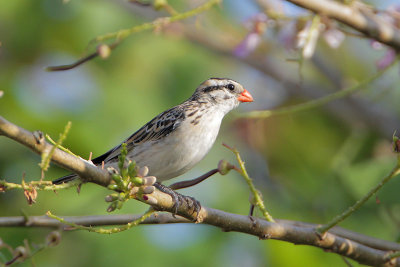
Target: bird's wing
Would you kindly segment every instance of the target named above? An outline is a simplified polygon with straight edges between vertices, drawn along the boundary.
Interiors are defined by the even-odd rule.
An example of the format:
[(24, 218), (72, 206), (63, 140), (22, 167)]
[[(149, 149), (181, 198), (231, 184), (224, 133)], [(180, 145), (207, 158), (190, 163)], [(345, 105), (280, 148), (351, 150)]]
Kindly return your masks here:
[[(169, 135), (173, 131), (178, 128), (185, 117), (184, 108), (181, 106), (176, 106), (160, 114), (154, 118), (146, 124), (124, 141), (127, 145), (128, 151), (136, 146), (137, 146), (146, 142), (159, 140)], [(120, 149), (121, 145), (118, 145), (104, 154), (92, 160), (93, 163), (97, 165), (102, 163), (102, 161), (106, 162), (117, 159), (120, 153)]]

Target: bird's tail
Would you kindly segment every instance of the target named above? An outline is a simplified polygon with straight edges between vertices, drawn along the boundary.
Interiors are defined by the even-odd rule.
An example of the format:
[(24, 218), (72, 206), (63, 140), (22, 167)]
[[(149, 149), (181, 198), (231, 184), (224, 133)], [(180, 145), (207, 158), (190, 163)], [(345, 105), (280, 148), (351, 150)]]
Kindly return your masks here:
[(66, 183), (71, 181), (79, 177), (75, 174), (70, 174), (68, 175), (67, 175), (52, 181), (52, 183), (57, 185), (58, 184)]

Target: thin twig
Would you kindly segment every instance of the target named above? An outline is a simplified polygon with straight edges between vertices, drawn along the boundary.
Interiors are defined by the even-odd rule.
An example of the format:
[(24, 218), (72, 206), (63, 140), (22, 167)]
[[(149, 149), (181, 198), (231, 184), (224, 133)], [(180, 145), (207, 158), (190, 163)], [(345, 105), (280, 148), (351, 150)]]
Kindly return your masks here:
[(63, 142), (66, 138), (71, 127), (71, 121), (69, 121), (65, 127), (65, 128), (62, 134), (60, 134), (60, 136), (58, 140), (55, 145), (52, 146), (49, 152), (45, 151), (43, 151), (41, 155), (42, 159), (41, 163), (39, 165), (43, 171), (47, 171), (48, 168), (50, 163), (51, 158), (55, 150), (56, 149), (61, 146)]
[[(90, 44), (88, 45), (100, 43), (111, 39), (115, 39), (115, 41), (108, 45), (110, 51), (115, 49), (122, 41), (131, 35), (135, 33), (141, 32), (158, 28), (170, 23), (186, 19), (193, 16), (197, 15), (203, 12), (208, 10), (215, 5), (219, 4), (223, 0), (210, 0), (202, 5), (189, 11), (183, 13), (179, 13), (174, 15), (170, 17), (159, 18), (151, 22), (141, 24), (128, 29), (124, 29), (114, 32), (102, 35), (97, 37), (88, 43)], [(82, 58), (75, 62), (71, 64), (62, 65), (58, 66), (51, 66), (46, 68), (47, 71), (60, 71), (69, 70), (81, 65), (82, 64), (95, 58), (100, 55), (99, 50), (89, 55)], [(164, 7), (169, 12), (174, 14), (172, 7)]]
[(215, 5), (219, 4), (223, 0), (209, 0), (204, 4), (198, 7), (183, 13), (178, 14), (170, 17), (158, 18), (152, 22), (146, 23), (127, 29), (119, 30), (119, 31), (101, 35), (92, 40), (91, 43), (96, 43), (103, 42), (107, 40), (115, 38), (120, 41), (135, 33), (144, 31), (154, 29), (161, 26), (161, 27), (167, 23), (170, 23), (186, 19), (192, 17), (210, 9)]
[[(98, 51), (96, 51), (89, 55), (82, 58), (75, 62), (71, 64), (62, 65), (56, 66), (50, 66), (45, 69), (48, 71), (63, 71), (72, 69), (81, 65), (84, 63), (89, 61), (95, 58), (99, 55)], [(114, 48), (118, 45), (114, 44), (113, 44), (109, 46), (111, 47), (109, 48), (114, 47)]]
[(240, 167), (240, 169), (233, 168), (237, 171), (243, 176), (251, 191), (255, 201), (254, 205), (256, 205), (261, 211), (265, 219), (270, 222), (274, 222), (274, 220), (267, 210), (266, 210), (261, 194), (255, 187), (253, 183), (251, 178), (249, 176), (245, 167), (245, 163), (244, 162), (241, 158), (239, 153), (236, 149), (229, 146), (225, 144), (223, 144), (223, 145), (234, 153), (236, 157)]
[(31, 187), (37, 189), (35, 190), (52, 191), (57, 190), (64, 189), (76, 186), (76, 183), (70, 182), (72, 183), (66, 183), (58, 185), (54, 185), (51, 181), (32, 181), (27, 183), (25, 182), (20, 184), (8, 182), (4, 180), (0, 180), (0, 192), (15, 189), (22, 189), (29, 188)]
[(65, 152), (66, 152), (76, 157), (80, 157), (79, 156), (75, 154), (71, 151), (68, 149), (64, 147), (60, 144), (58, 146), (57, 144), (47, 133), (45, 136), (46, 138), (51, 144), (55, 146), (57, 145), (57, 147), (58, 148)]
[(141, 217), (123, 226), (119, 227), (114, 227), (110, 229), (99, 228), (95, 228), (88, 226), (84, 226), (70, 222), (62, 218), (52, 214), (49, 210), (46, 214), (46, 215), (53, 219), (57, 220), (62, 223), (74, 228), (82, 230), (86, 230), (90, 232), (93, 232), (101, 234), (112, 234), (117, 233), (128, 230), (135, 226), (139, 225), (141, 223), (146, 219), (152, 215), (155, 211), (154, 209), (150, 207)]
[(272, 116), (283, 115), (291, 114), (310, 109), (318, 107), (326, 104), (332, 101), (343, 98), (365, 88), (369, 84), (380, 77), (388, 70), (397, 63), (397, 59), (384, 69), (369, 77), (363, 81), (358, 84), (348, 88), (336, 92), (323, 97), (292, 106), (280, 108), (274, 110), (254, 111), (249, 112), (239, 115), (239, 117), (254, 118), (267, 118)]
[(325, 225), (316, 228), (316, 230), (318, 234), (322, 235), (327, 231), (338, 224), (349, 216), (357, 210), (377, 192), (380, 188), (394, 177), (400, 174), (400, 166), (398, 161), (396, 165), (394, 168), (390, 173), (390, 174), (385, 177), (373, 188), (353, 205), (346, 210), (346, 211), (339, 215), (335, 217), (332, 221)]

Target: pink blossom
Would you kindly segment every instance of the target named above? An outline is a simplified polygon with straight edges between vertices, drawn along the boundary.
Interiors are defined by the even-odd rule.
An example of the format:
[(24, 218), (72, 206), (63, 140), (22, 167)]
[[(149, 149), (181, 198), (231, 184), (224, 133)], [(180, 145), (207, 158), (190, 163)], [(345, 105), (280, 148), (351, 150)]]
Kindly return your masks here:
[(389, 66), (394, 61), (396, 57), (396, 53), (394, 49), (388, 48), (384, 56), (376, 62), (376, 65), (378, 69), (383, 69)]
[(327, 29), (323, 34), (323, 36), (326, 42), (331, 48), (336, 49), (341, 45), (345, 38), (345, 34), (336, 28), (330, 27), (332, 28)]
[(233, 53), (238, 57), (243, 58), (247, 56), (257, 48), (261, 41), (261, 39), (260, 35), (254, 32), (249, 32), (246, 36), (239, 44), (239, 45), (235, 48)]
[(296, 47), (299, 49), (302, 49), (302, 53), (303, 57), (307, 59), (312, 57), (315, 51), (316, 46), (319, 36), (320, 32), (320, 28), (319, 25), (316, 27), (312, 27), (312, 24), (309, 20), (303, 30), (300, 31), (297, 35), (297, 43)]
[(257, 48), (261, 42), (262, 38), (261, 37), (265, 30), (268, 19), (264, 13), (260, 13), (253, 16), (245, 22), (245, 26), (249, 29), (249, 33), (245, 37), (235, 48), (233, 52), (235, 56), (242, 58), (247, 56)]
[(371, 47), (376, 50), (380, 50), (383, 49), (383, 44), (375, 40), (371, 40), (370, 43)]

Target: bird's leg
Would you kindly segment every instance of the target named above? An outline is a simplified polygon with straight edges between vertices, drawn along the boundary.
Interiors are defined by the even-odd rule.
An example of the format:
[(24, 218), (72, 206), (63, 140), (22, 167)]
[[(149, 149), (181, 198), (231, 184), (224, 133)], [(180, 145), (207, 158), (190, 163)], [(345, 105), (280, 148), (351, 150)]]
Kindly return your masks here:
[(251, 204), (250, 206), (249, 215), (251, 218), (253, 215), (255, 206), (253, 205), (255, 204)]
[(179, 206), (181, 206), (183, 202), (186, 202), (187, 206), (191, 209), (193, 210), (192, 214), (196, 213), (196, 217), (197, 217), (201, 209), (201, 205), (199, 201), (198, 201), (192, 197), (183, 195), (174, 191), (174, 190), (169, 187), (165, 186), (162, 184), (158, 182), (157, 181), (154, 185), (157, 189), (171, 196), (174, 203), (173, 208), (174, 212), (173, 213), (174, 215), (177, 214)]
[(158, 182), (153, 185), (161, 191), (171, 196), (173, 200), (174, 204), (173, 208), (174, 210), (174, 215), (177, 214), (178, 209), (184, 200), (190, 208), (193, 209), (193, 213), (196, 212), (197, 216), (201, 208), (200, 202), (193, 198), (189, 196), (185, 196), (174, 191), (175, 190), (181, 189), (193, 186), (203, 181), (213, 175), (219, 171), (218, 169), (214, 169), (210, 171), (197, 178), (190, 180), (178, 182), (171, 185), (169, 187), (165, 186)]
[(248, 216), (251, 221), (253, 225), (254, 228), (256, 224), (256, 221), (254, 217), (253, 217), (255, 205), (253, 204), (250, 205), (249, 216)]
[(177, 182), (169, 186), (170, 189), (176, 190), (185, 188), (193, 186), (201, 182), (218, 172), (220, 171), (218, 169), (214, 169), (210, 171), (197, 178), (190, 180), (183, 181), (179, 182)]

